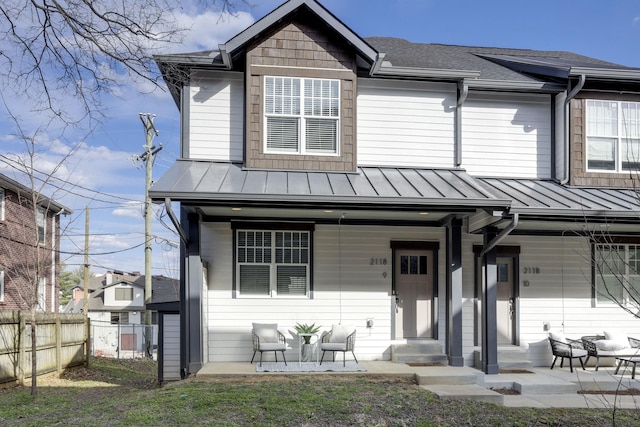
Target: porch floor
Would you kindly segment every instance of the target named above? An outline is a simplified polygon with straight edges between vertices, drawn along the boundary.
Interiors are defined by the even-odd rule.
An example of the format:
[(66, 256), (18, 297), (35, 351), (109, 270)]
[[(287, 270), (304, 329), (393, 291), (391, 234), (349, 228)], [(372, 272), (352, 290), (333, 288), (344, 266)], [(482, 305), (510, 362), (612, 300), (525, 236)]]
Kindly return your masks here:
[[(630, 368), (626, 370), (622, 369), (615, 375), (615, 367), (601, 367), (598, 372), (589, 367), (584, 371), (578, 368), (572, 374), (567, 367), (550, 369), (546, 366), (528, 369), (529, 373), (502, 373), (495, 375), (485, 375), (482, 371), (469, 367), (431, 366), (414, 366), (386, 361), (359, 361), (359, 365), (366, 369), (366, 372), (338, 372), (312, 373), (296, 372), (295, 375), (376, 375), (405, 376), (414, 378), (420, 386), (437, 394), (442, 398), (455, 399), (471, 399), (489, 401), (509, 407), (602, 408), (621, 408), (638, 409), (638, 395), (588, 394), (581, 394), (577, 391), (607, 391), (635, 389), (640, 390), (640, 380), (631, 378)], [(210, 362), (197, 372), (196, 377), (219, 376), (278, 375), (292, 375), (274, 372), (256, 372), (256, 363), (242, 362)], [(503, 395), (491, 389), (512, 389), (521, 393), (516, 395)]]

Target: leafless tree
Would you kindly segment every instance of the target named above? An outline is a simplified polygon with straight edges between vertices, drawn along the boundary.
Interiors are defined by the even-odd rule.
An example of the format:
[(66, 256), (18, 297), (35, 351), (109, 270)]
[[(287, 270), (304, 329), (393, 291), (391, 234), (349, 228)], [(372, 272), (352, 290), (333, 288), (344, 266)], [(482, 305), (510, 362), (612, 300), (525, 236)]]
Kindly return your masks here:
[[(176, 14), (177, 10), (185, 10), (187, 3), (168, 0), (107, 0), (98, 2), (90, 0), (3, 0), (0, 4), (0, 67), (3, 71), (0, 78), (0, 87), (21, 95), (30, 101), (29, 109), (47, 115), (50, 120), (60, 120), (66, 124), (78, 124), (89, 118), (95, 119), (101, 117), (100, 98), (104, 93), (114, 93), (123, 82), (134, 80), (150, 83), (152, 88), (158, 87), (160, 79), (151, 55), (161, 49), (166, 50), (168, 43), (179, 43), (188, 29), (183, 27)], [(214, 9), (226, 14), (233, 14), (239, 5), (248, 5), (247, 0), (195, 0), (193, 7)]]
[[(117, 93), (124, 84), (132, 81), (145, 83), (150, 90), (160, 87), (161, 80), (151, 55), (167, 48), (168, 43), (179, 43), (189, 29), (182, 26), (177, 12), (189, 12), (188, 7), (217, 10), (223, 14), (234, 14), (240, 5), (250, 6), (246, 0), (193, 0), (194, 4), (167, 0), (107, 0), (98, 2), (89, 0), (4, 0), (0, 4), (0, 83), (0, 96), (9, 121), (15, 125), (17, 137), (24, 142), (26, 155), (13, 157), (13, 167), (19, 169), (33, 191), (27, 197), (20, 197), (20, 203), (33, 209), (33, 218), (27, 221), (22, 238), (31, 251), (10, 274), (19, 274), (27, 278), (27, 284), (19, 296), (23, 303), (31, 312), (32, 354), (32, 394), (36, 395), (36, 314), (38, 310), (38, 280), (50, 269), (51, 255), (38, 246), (38, 206), (43, 207), (42, 190), (48, 188), (51, 180), (62, 165), (74, 153), (72, 149), (42, 175), (35, 166), (39, 147), (37, 139), (41, 133), (62, 132), (70, 125), (90, 131), (105, 115), (101, 107), (103, 95)], [(35, 123), (35, 129), (28, 129), (27, 123)]]

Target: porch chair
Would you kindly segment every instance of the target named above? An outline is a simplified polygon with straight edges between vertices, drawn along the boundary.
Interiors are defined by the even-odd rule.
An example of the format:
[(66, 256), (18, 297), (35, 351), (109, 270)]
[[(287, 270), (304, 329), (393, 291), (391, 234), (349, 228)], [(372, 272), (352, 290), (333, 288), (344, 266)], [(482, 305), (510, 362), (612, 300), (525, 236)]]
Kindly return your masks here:
[(579, 360), (583, 370), (585, 370), (583, 358), (588, 356), (588, 352), (584, 349), (581, 341), (577, 340), (567, 339), (564, 335), (555, 333), (549, 333), (549, 340), (554, 358), (554, 359), (550, 368), (552, 370), (559, 356), (561, 360), (560, 366), (562, 369), (565, 358), (569, 359), (570, 372), (573, 372), (573, 359), (577, 358)]
[(357, 364), (357, 359), (354, 352), (356, 333), (355, 327), (335, 324), (332, 327), (331, 331), (324, 331), (320, 338), (320, 348), (322, 351), (322, 356), (320, 362), (321, 366), (326, 351), (331, 351), (333, 354), (333, 360), (335, 363), (335, 352), (338, 351), (343, 352), (343, 366), (346, 366), (346, 352), (352, 352), (355, 361)]
[(262, 366), (262, 354), (266, 351), (273, 351), (275, 356), (275, 360), (277, 363), (277, 351), (281, 352), (286, 366), (287, 364), (284, 352), (286, 349), (286, 338), (277, 328), (277, 324), (273, 324), (253, 323), (252, 336), (254, 352), (250, 363), (253, 363), (257, 351), (260, 352), (260, 362), (259, 366)]

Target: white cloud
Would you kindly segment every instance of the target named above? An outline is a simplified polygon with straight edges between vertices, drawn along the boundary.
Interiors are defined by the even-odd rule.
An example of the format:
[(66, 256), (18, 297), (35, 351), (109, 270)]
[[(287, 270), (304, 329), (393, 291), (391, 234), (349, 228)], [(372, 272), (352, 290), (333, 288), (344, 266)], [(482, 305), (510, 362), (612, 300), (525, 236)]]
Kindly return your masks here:
[(140, 202), (129, 202), (124, 205), (113, 210), (112, 215), (119, 217), (126, 217), (138, 219), (142, 219), (143, 217), (144, 203)]

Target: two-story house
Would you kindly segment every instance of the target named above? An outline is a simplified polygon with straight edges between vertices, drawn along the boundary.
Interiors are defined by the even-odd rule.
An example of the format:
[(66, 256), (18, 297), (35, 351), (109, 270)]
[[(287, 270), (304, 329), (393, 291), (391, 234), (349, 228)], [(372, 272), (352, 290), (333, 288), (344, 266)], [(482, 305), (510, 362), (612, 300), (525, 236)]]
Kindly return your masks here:
[[(119, 271), (109, 271), (102, 275), (89, 278), (87, 289), (88, 296), (86, 305), (87, 315), (91, 321), (92, 354), (96, 355), (120, 357), (145, 355), (145, 332), (146, 311), (151, 310), (151, 345), (156, 346), (157, 339), (158, 312), (147, 307), (145, 295), (145, 276), (137, 272), (127, 273)], [(155, 274), (152, 278), (152, 304), (178, 301), (179, 280)], [(72, 298), (62, 312), (67, 313), (82, 313), (85, 308), (83, 283), (72, 288)]]
[[(251, 322), (276, 322), (284, 332), (299, 322), (313, 322), (327, 329), (338, 323), (355, 325), (358, 338), (356, 352), (359, 360), (392, 360), (394, 348), (414, 341), (439, 343), (451, 366), (476, 365), (489, 374), (499, 372), (499, 350), (515, 349), (534, 366), (547, 365), (551, 361), (547, 332), (558, 329), (575, 338), (610, 328), (640, 335), (638, 320), (620, 307), (629, 301), (624, 289), (614, 286), (614, 272), (637, 284), (640, 247), (636, 169), (640, 152), (640, 70), (566, 52), (424, 44), (386, 37), (362, 38), (315, 0), (289, 0), (215, 50), (155, 57), (182, 116), (181, 157), (151, 188), (151, 197), (165, 206), (181, 237), (181, 367), (183, 377), (199, 370), (202, 364), (252, 359)], [(629, 262), (613, 269), (597, 269), (598, 261), (614, 252)], [(172, 211), (172, 202), (180, 202), (180, 214)], [(620, 298), (613, 303), (605, 287)]]
[(60, 247), (60, 215), (72, 214), (72, 211), (55, 201), (33, 191), (28, 187), (0, 173), (0, 310), (28, 310), (35, 306), (39, 312), (57, 312), (59, 299)]

